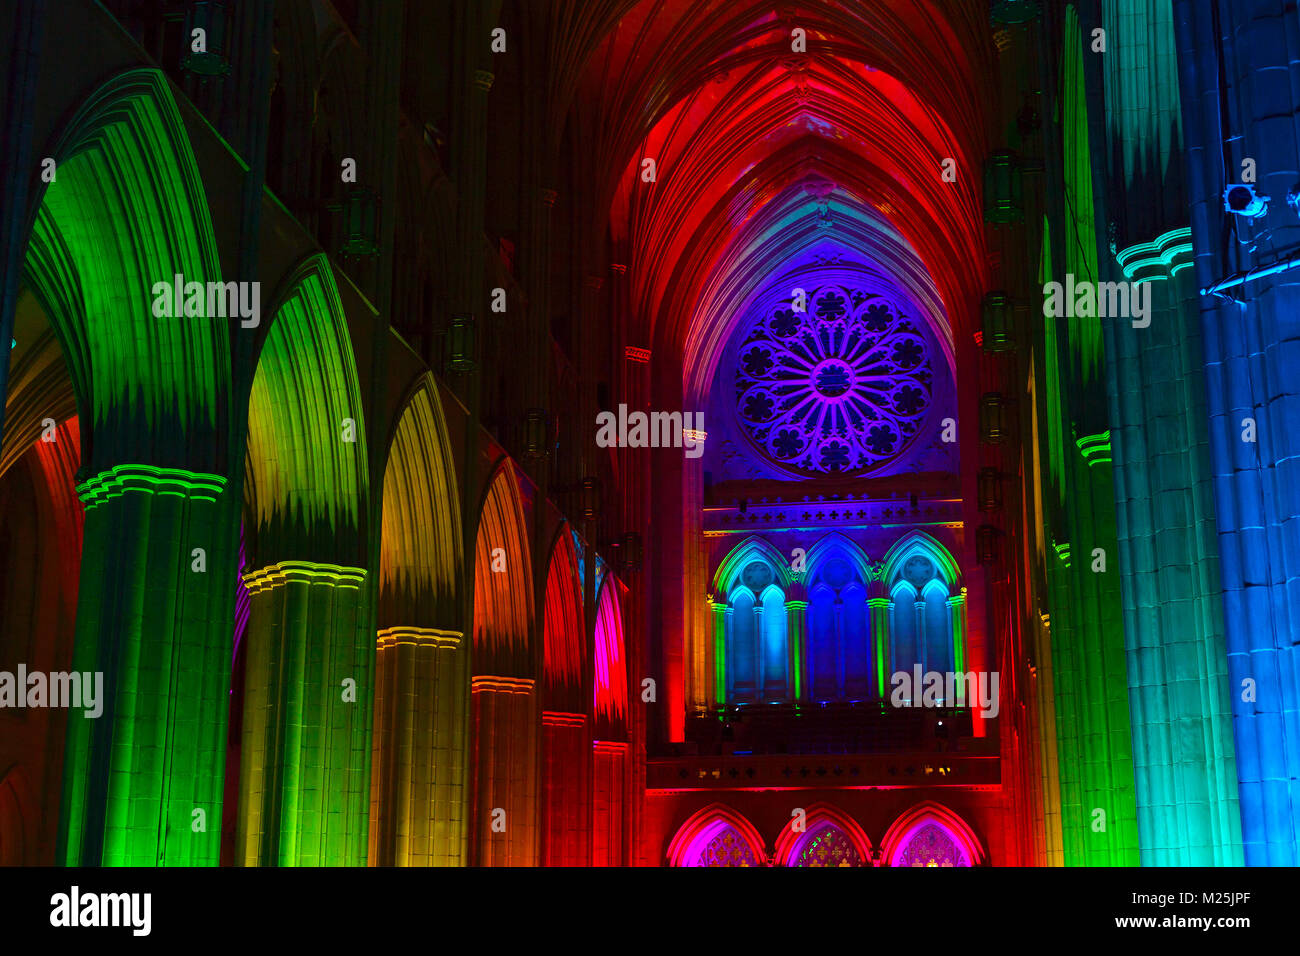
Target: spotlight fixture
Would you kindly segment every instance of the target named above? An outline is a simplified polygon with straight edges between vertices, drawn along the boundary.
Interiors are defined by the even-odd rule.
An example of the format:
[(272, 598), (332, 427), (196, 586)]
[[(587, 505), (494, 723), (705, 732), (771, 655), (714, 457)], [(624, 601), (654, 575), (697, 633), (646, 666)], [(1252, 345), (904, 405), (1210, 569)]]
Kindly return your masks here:
[(1247, 219), (1256, 219), (1266, 215), (1268, 210), (1269, 197), (1258, 192), (1253, 184), (1244, 183), (1240, 184), (1232, 184), (1225, 188), (1223, 195), (1224, 211)]

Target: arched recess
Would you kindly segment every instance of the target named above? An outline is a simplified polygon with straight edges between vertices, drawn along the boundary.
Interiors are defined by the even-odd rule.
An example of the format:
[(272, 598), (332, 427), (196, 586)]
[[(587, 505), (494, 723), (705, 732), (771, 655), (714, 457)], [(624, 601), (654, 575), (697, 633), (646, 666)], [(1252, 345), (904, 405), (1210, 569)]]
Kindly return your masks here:
[[(68, 672), (72, 662), (84, 512), (75, 490), (74, 473), (79, 463), (78, 422), (75, 416), (47, 433), (50, 440), (28, 441), (26, 452), (0, 476), (0, 671), (15, 672), (21, 663), (31, 673)], [(72, 707), (52, 706), (18, 709), (0, 706), (0, 767), (8, 768), (8, 782), (21, 790), (5, 796), (0, 782), (0, 864), (54, 865), (55, 861), (66, 729)], [(92, 685), (81, 688), (103, 705), (103, 687), (96, 694)], [(18, 695), (27, 695), (25, 681), (17, 686)]]
[(543, 739), (542, 842), (543, 866), (577, 866), (590, 864), (591, 819), (588, 756), (591, 734), (583, 691), (586, 654), (582, 587), (572, 530), (568, 523), (560, 523), (550, 554), (544, 602), (544, 638), (542, 709)]
[(286, 559), (352, 566), (365, 559), (369, 489), (366, 429), (358, 375), (342, 303), (329, 260), (319, 252), (303, 260), (283, 282), (260, 353), (250, 396), (244, 490), (247, 548), (251, 567), (263, 567)]
[(801, 832), (795, 830), (796, 818), (789, 820), (776, 840), (773, 858), (777, 865), (790, 867), (799, 866), (872, 866), (872, 848), (870, 840), (857, 821), (838, 808), (826, 803), (816, 803), (806, 809)]
[(466, 697), (469, 651), (462, 638), (461, 607), (462, 556), (459, 494), (447, 430), (434, 380), (426, 372), (417, 382), (400, 415), (390, 443), (383, 484), (370, 822), (370, 863), (380, 865), (461, 865), (465, 798)]
[(874, 649), (883, 639), (883, 632), (877, 628), (868, 595), (873, 572), (866, 555), (857, 544), (841, 534), (833, 532), (820, 538), (806, 554), (806, 591), (808, 603), (805, 627), (802, 631), (803, 646), (797, 658), (805, 662), (807, 697), (813, 701), (860, 700), (876, 696), (878, 665), (873, 663)]
[(282, 285), (260, 355), (250, 395), (244, 493), (244, 534), (248, 569), (241, 576), (250, 598), (245, 654), (237, 858), (242, 865), (363, 865), (367, 857), (367, 767), (373, 702), (370, 696), (375, 655), (374, 610), (367, 581), (367, 516), (369, 509), (366, 430), (356, 368), (342, 305), (329, 262), (321, 253), (306, 258)]
[(900, 815), (891, 825), (881, 843), (881, 863), (885, 866), (983, 866), (986, 856), (981, 842), (966, 822), (957, 814), (945, 806), (932, 801), (925, 801)]
[[(796, 676), (800, 669), (793, 653), (798, 646), (797, 629), (801, 623), (803, 602), (791, 599), (795, 580), (786, 557), (764, 538), (753, 536), (740, 543), (723, 559), (714, 575), (713, 596), (711, 600), (714, 628), (712, 655), (716, 704), (743, 704), (794, 699), (798, 691)], [(790, 616), (795, 616), (796, 640), (790, 640)]]
[[(104, 714), (94, 721), (75, 709), (69, 714), (58, 859), (73, 865), (215, 865), (219, 855), (222, 758), (210, 741), (224, 739), (235, 554), (230, 528), (237, 507), (226, 490), (230, 475), (231, 319), (227, 317), (218, 257), (208, 206), (183, 122), (164, 75), (152, 68), (119, 73), (92, 93), (45, 153), (56, 161), (56, 176), (38, 198), (24, 263), (24, 281), (41, 305), (60, 343), (76, 399), (81, 446), (78, 494), (86, 506), (73, 670), (104, 674)], [(204, 829), (190, 826), (197, 809), (211, 822)], [(160, 768), (154, 755), (165, 752), (169, 758)]]
[[(965, 596), (960, 569), (950, 552), (937, 540), (921, 531), (912, 531), (895, 543), (884, 556), (881, 577), (887, 596), (890, 672), (911, 671), (917, 664), (925, 671), (964, 673), (967, 642)], [(964, 698), (963, 683), (957, 680), (958, 700), (943, 702), (949, 706), (962, 703)]]
[(563, 522), (556, 533), (549, 560), (544, 603), (544, 682), (543, 704), (544, 710), (577, 713), (585, 712), (581, 689), (584, 653), (583, 608), (582, 587), (571, 527)]
[[(474, 572), (474, 627), (472, 647), (471, 763), (474, 782), (471, 807), (470, 860), (481, 866), (536, 865), (538, 808), (536, 770), (538, 750), (536, 685), (531, 642), (533, 627), (533, 579), (528, 531), (513, 463), (503, 458), (494, 470), (484, 498), (476, 541)], [(505, 810), (506, 827), (494, 826), (494, 810)]]
[(669, 867), (722, 866), (766, 866), (768, 861), (762, 838), (750, 821), (738, 812), (716, 802), (696, 812), (681, 825), (670, 842), (666, 855)]

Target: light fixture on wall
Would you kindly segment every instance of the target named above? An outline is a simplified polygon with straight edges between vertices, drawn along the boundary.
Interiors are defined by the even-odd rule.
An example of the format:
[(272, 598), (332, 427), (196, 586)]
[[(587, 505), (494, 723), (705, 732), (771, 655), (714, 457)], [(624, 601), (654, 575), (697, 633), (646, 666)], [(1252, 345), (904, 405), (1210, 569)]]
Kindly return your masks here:
[(583, 519), (594, 520), (600, 516), (601, 493), (600, 482), (597, 477), (583, 477), (582, 482), (581, 502)]
[(343, 215), (343, 240), (341, 254), (362, 257), (376, 256), (379, 252), (378, 237), (378, 218), (379, 196), (374, 190), (364, 186), (351, 186), (347, 192), (341, 207)]
[(1010, 25), (1017, 25), (1029, 22), (1038, 16), (1040, 12), (1040, 5), (1038, 0), (992, 0), (990, 7), (990, 17), (991, 23), (1001, 26)]
[(987, 513), (1001, 510), (1003, 506), (1001, 474), (997, 468), (987, 467), (979, 470), (977, 486), (977, 501), (979, 510)]
[(629, 531), (624, 534), (623, 541), (623, 555), (625, 567), (630, 571), (640, 570), (642, 557), (642, 540), (639, 532)]
[(997, 563), (1000, 555), (1000, 533), (998, 529), (990, 524), (980, 525), (976, 532), (976, 559), (979, 564), (985, 566)]
[(545, 459), (548, 454), (549, 417), (547, 411), (542, 408), (534, 407), (527, 410), (526, 415), (525, 438), (525, 457), (531, 459)]
[(999, 150), (992, 153), (984, 164), (984, 217), (987, 222), (1004, 224), (1021, 222), (1024, 217), (1022, 168), (1017, 154), (1010, 150)]
[[(231, 68), (226, 56), (228, 28), (230, 12), (226, 0), (196, 0), (190, 3), (186, 14), (183, 41), (186, 52), (180, 62), (181, 69), (202, 77), (211, 77), (229, 74)], [(202, 51), (195, 51), (196, 45), (202, 45)]]
[(476, 367), (476, 319), (473, 313), (453, 313), (448, 340), (447, 357), (446, 361), (448, 370), (453, 372), (462, 373), (473, 371)]
[(1001, 444), (1007, 437), (1004, 397), (999, 393), (986, 393), (981, 397), (980, 408), (980, 437), (982, 442), (989, 444)]
[(1270, 197), (1258, 192), (1253, 184), (1244, 183), (1240, 184), (1231, 184), (1224, 189), (1223, 196), (1224, 211), (1248, 219), (1256, 219), (1267, 215)]
[(991, 292), (982, 299), (981, 310), (982, 347), (985, 352), (1005, 352), (1014, 350), (1013, 306), (1010, 298), (1003, 292)]

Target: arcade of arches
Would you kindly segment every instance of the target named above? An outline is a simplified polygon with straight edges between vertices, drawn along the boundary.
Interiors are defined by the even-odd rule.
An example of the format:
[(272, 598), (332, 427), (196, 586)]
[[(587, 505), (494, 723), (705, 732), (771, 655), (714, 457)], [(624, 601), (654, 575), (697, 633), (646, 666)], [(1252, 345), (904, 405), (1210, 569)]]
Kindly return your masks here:
[[(1281, 745), (1298, 712), (1293, 638), (1250, 645), (1262, 697), (1248, 712), (1226, 690), (1247, 665), (1232, 611), (1266, 598), (1217, 547), (1259, 547), (1215, 526), (1201, 352), (1179, 337), (1194, 313), (1187, 181), (1156, 190), (1135, 169), (1180, 168), (1195, 133), (1178, 116), (1178, 69), (1134, 71), (1132, 63), (1177, 63), (1171, 0), (450, 0), (181, 3), (185, 20), (128, 0), (15, 0), (17, 25), (3, 43), (5, 220), (1, 331), (12, 343), (0, 382), (0, 673), (102, 675), (101, 711), (0, 703), (0, 863), (89, 865), (858, 866), (1295, 863), (1300, 805), (1296, 750)], [(1160, 322), (1150, 341), (1086, 318), (1036, 321), (1043, 282), (1107, 270), (1152, 283)], [(1113, 31), (1105, 63), (1085, 54), (1093, 26), (1139, 15), (1152, 29)], [(1200, 397), (1131, 385), (1174, 361)], [(627, 423), (612, 446), (597, 439), (600, 413)], [(1241, 524), (1276, 529), (1289, 512), (1270, 498), (1267, 514)], [(183, 43), (195, 26), (214, 39), (201, 55)], [(1144, 367), (1134, 356), (1146, 341), (1168, 348)], [(1290, 556), (1291, 527), (1267, 550)]]

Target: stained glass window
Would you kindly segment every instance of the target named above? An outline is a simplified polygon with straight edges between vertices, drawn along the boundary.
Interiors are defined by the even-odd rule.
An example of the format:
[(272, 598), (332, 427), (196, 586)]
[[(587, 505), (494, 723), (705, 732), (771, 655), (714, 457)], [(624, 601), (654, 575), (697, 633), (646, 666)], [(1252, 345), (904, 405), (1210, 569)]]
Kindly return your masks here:
[(744, 867), (757, 865), (753, 852), (747, 841), (730, 825), (724, 827), (711, 838), (695, 865), (710, 867)]
[(848, 835), (838, 827), (832, 824), (827, 824), (816, 830), (806, 838), (795, 865), (803, 867), (848, 867), (863, 866), (864, 862)]
[(900, 457), (918, 435), (932, 404), (933, 375), (927, 338), (921, 324), (906, 315), (895, 303), (875, 294), (826, 285), (808, 297), (805, 311), (797, 312), (786, 302), (761, 315), (747, 331), (738, 351), (735, 369), (735, 412), (743, 431), (766, 458), (794, 473), (804, 475), (868, 473)]
[(967, 867), (972, 865), (955, 840), (944, 827), (936, 823), (929, 823), (917, 830), (910, 838), (904, 849), (897, 859), (896, 865), (914, 867)]

